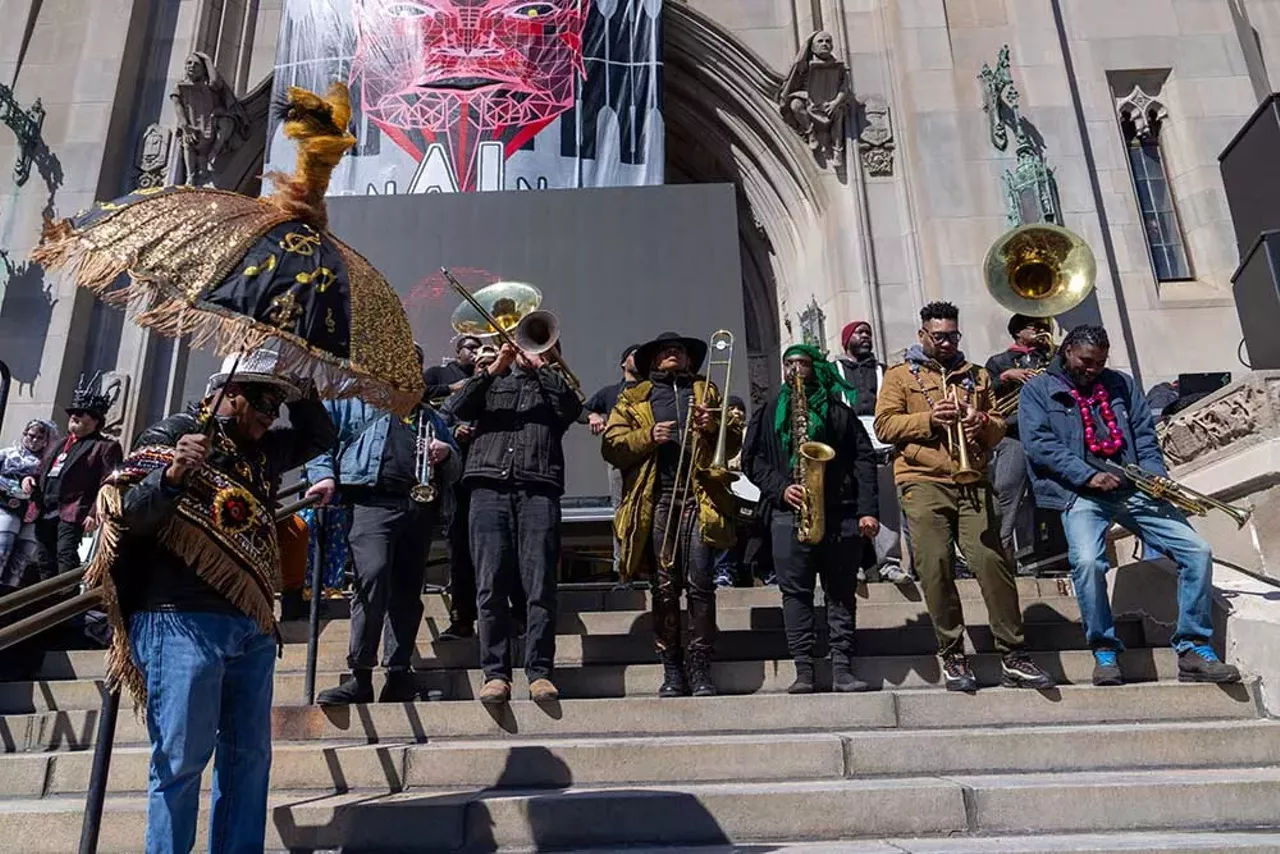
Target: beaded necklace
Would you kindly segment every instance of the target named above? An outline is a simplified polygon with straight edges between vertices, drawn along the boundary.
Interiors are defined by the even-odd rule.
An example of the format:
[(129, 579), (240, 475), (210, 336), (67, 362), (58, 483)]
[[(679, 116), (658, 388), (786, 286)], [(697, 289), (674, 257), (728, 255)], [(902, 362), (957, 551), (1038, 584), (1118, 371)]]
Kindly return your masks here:
[[(1101, 383), (1096, 383), (1087, 399), (1073, 386), (1069, 387), (1069, 392), (1078, 407), (1084, 431), (1085, 442), (1090, 452), (1096, 456), (1107, 458), (1115, 456), (1123, 446), (1123, 435), (1115, 415), (1110, 405), (1109, 396)], [(1107, 434), (1100, 438), (1091, 412), (1094, 405), (1098, 406)]]
[[(920, 374), (920, 364), (913, 362), (910, 366), (910, 370), (927, 403), (932, 409), (936, 404), (922, 380)], [(975, 389), (975, 385), (970, 372), (966, 372), (965, 376), (958, 384), (964, 391), (964, 400), (960, 403), (967, 404), (971, 403)]]

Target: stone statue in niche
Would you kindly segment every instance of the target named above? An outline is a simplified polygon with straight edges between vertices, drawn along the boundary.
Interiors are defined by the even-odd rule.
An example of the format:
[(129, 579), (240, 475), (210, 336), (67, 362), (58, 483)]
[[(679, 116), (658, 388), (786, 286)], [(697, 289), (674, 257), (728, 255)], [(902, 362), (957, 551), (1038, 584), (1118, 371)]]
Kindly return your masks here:
[(170, 95), (177, 115), (177, 137), (181, 147), (185, 176), (183, 184), (201, 185), (209, 182), (220, 158), (236, 150), (248, 137), (249, 122), (243, 106), (222, 78), (208, 55), (201, 52), (194, 52), (186, 60), (184, 77)]
[(845, 127), (851, 96), (850, 76), (847, 65), (834, 55), (834, 37), (823, 30), (810, 35), (780, 89), (779, 102), (783, 119), (808, 142), (810, 149), (828, 159), (833, 166), (840, 167), (844, 165)]

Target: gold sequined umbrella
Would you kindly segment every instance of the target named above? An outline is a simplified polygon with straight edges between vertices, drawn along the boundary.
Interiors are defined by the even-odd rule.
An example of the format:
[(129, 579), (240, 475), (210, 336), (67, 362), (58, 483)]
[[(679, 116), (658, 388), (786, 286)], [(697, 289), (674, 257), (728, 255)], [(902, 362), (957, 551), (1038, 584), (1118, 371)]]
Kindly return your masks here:
[(422, 399), (424, 385), (403, 306), (390, 284), (366, 259), (328, 232), (324, 196), (332, 169), (355, 140), (345, 130), (350, 119), (349, 97), (344, 85), (335, 83), (325, 98), (292, 87), (283, 111), (285, 135), (299, 143), (298, 162), (293, 175), (271, 175), (276, 193), (261, 199), (215, 189), (170, 187), (141, 190), (61, 222), (49, 222), (33, 259), (113, 304), (135, 306), (134, 321), (167, 336), (190, 336), (194, 346), (212, 345), (221, 356), (269, 345), (280, 354), (279, 373), (314, 379), (321, 394), (328, 398), (360, 397), (381, 408), (405, 415)]

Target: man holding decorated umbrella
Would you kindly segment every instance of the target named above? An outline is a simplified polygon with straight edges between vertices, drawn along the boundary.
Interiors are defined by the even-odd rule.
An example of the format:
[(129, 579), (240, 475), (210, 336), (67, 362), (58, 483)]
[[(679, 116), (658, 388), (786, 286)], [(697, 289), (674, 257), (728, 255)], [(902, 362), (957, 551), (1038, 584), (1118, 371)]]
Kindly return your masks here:
[[(127, 688), (137, 704), (144, 707), (151, 748), (146, 849), (150, 851), (189, 851), (195, 846), (201, 776), (211, 757), (215, 758), (209, 848), (214, 851), (260, 851), (265, 830), (271, 740), (272, 687), (278, 637), (273, 611), (280, 567), (273, 513), (274, 495), (281, 475), (335, 443), (333, 422), (312, 390), (303, 395), (296, 384), (274, 373), (276, 353), (262, 350), (241, 359), (233, 377), (230, 362), (211, 378), (205, 397), (193, 411), (169, 417), (141, 433), (133, 451), (103, 485), (99, 506), (103, 535), (87, 576), (104, 587), (114, 634), (108, 658), (109, 680)], [(272, 427), (287, 402), (290, 427)]]

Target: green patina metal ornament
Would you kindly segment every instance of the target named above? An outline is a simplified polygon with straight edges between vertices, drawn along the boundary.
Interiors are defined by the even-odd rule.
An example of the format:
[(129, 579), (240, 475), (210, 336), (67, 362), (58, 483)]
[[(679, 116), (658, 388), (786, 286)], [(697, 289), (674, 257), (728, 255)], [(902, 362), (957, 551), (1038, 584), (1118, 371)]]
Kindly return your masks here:
[(1008, 126), (1018, 128), (1021, 122), (1019, 93), (1013, 82), (1010, 66), (1010, 49), (1007, 44), (1001, 47), (994, 69), (985, 62), (978, 78), (983, 88), (983, 108), (988, 117), (991, 142), (1000, 151), (1006, 150), (1008, 145)]
[(1006, 200), (1007, 222), (1010, 227), (1033, 223), (1045, 223), (1062, 224), (1058, 193), (1054, 170), (1047, 165), (1043, 153), (1026, 132), (1021, 128), (1017, 131), (1016, 164), (1014, 169), (1004, 171), (1003, 180)]
[(0, 83), (0, 119), (13, 130), (18, 142), (19, 148), (18, 158), (13, 170), (14, 182), (21, 187), (29, 177), (36, 150), (40, 146), (42, 127), (46, 113), (38, 97), (29, 110), (25, 110), (18, 104), (12, 88)]
[(801, 331), (802, 343), (812, 346), (825, 352), (825, 314), (818, 304), (815, 297), (799, 316)]

